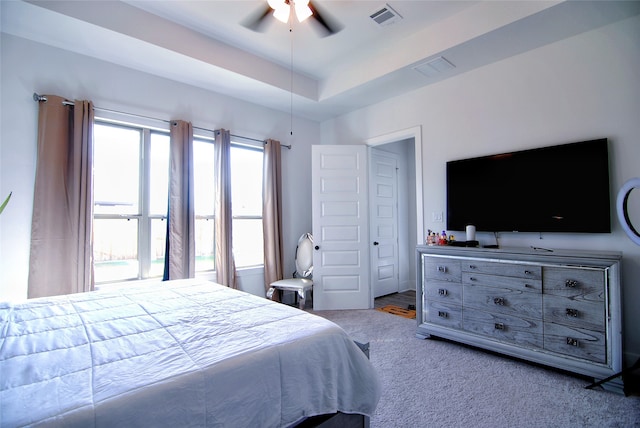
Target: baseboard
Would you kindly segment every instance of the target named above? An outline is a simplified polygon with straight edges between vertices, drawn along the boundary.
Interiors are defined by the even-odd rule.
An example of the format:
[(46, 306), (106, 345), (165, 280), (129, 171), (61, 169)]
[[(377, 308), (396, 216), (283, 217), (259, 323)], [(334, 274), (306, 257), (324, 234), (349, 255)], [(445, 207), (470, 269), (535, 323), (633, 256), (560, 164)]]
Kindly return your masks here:
[(416, 281), (414, 280), (408, 280), (406, 281), (402, 281), (399, 285), (399, 292), (401, 293), (409, 291), (415, 291), (417, 290), (416, 285)]

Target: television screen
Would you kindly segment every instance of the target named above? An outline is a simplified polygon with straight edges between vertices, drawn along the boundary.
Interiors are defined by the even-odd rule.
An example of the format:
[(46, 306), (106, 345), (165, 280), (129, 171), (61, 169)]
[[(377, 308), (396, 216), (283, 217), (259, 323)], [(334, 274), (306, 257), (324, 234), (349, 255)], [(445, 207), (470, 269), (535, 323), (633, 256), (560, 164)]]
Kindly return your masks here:
[(447, 162), (446, 168), (447, 194), (447, 230), (463, 231), (467, 225), (475, 225), (477, 231), (501, 232), (558, 232), (581, 233), (611, 233), (608, 146), (607, 138), (581, 142)]

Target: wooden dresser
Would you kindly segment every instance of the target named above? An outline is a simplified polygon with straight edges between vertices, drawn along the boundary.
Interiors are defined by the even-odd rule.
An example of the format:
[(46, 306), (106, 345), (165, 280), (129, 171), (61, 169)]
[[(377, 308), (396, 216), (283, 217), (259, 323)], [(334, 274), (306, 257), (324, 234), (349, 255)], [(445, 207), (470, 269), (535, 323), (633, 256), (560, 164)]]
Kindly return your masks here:
[[(416, 294), (417, 322), (417, 337), (427, 338), (433, 335), (576, 373), (599, 380), (622, 371), (622, 327), (620, 273), (621, 253), (559, 250), (555, 251), (541, 251), (523, 248), (497, 249), (486, 249), (444, 246), (417, 246), (418, 290)], [(607, 389), (623, 393), (622, 379), (618, 377), (602, 385)]]

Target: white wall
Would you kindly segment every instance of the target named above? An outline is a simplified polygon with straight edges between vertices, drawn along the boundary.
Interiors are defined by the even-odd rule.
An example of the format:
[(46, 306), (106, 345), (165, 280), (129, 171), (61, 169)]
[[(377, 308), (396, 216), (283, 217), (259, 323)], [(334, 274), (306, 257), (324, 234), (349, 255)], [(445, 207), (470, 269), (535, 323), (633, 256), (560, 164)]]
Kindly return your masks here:
[[(424, 229), (442, 230), (443, 223), (431, 223), (431, 213), (445, 211), (445, 163), (449, 160), (603, 137), (609, 138), (611, 151), (612, 209), (614, 214), (615, 195), (625, 180), (640, 176), (640, 56), (640, 17), (634, 17), (481, 68), (384, 102), (353, 112), (323, 123), (321, 129), (323, 143), (357, 144), (374, 137), (417, 126), (422, 128), (423, 147)], [(640, 313), (637, 309), (640, 299), (640, 249), (626, 236), (614, 215), (612, 234), (588, 235), (545, 234), (540, 238), (538, 234), (500, 234), (500, 244), (508, 246), (539, 246), (555, 248), (610, 250), (623, 252), (622, 278), (624, 299), (624, 336), (627, 361), (632, 362), (640, 356)], [(493, 235), (479, 234), (479, 240), (493, 244)]]
[[(298, 235), (311, 229), (310, 144), (359, 144), (368, 139), (417, 126), (422, 127), (424, 229), (441, 229), (443, 224), (430, 222), (432, 212), (445, 211), (445, 161), (453, 159), (608, 136), (611, 143), (612, 189), (614, 193), (629, 178), (640, 176), (640, 87), (637, 76), (640, 69), (640, 18), (634, 17), (482, 68), (326, 122), (320, 126), (313, 122), (296, 118), (293, 150), (283, 152), (284, 214), (286, 271), (293, 271), (293, 254)], [(267, 109), (164, 79), (3, 34), (1, 42), (0, 159), (0, 198), (13, 191), (12, 201), (0, 218), (0, 299), (26, 297), (30, 226), (35, 170), (37, 104), (30, 98), (33, 92), (93, 100), (96, 106), (164, 119), (178, 118), (191, 121), (197, 126), (211, 129), (225, 127), (240, 135), (257, 138), (276, 138), (288, 144), (289, 114)], [(624, 332), (626, 352), (629, 362), (640, 356), (640, 331), (632, 327), (640, 325), (640, 313), (636, 309), (640, 299), (640, 248), (629, 240), (615, 219), (611, 235), (580, 235), (545, 234), (540, 242), (537, 234), (501, 234), (501, 244), (623, 251)], [(240, 281), (246, 289), (261, 292), (261, 275), (251, 275)], [(486, 241), (493, 238), (480, 234), (479, 238)]]
[[(191, 121), (195, 126), (207, 129), (227, 128), (235, 134), (258, 139), (271, 138), (279, 139), (283, 144), (292, 144), (292, 150), (283, 149), (283, 223), (285, 243), (285, 272), (293, 272), (295, 245), (300, 234), (311, 230), (311, 185), (309, 172), (311, 167), (311, 144), (319, 144), (319, 123), (296, 118), (294, 122), (294, 137), (289, 137), (290, 119), (289, 113), (279, 112), (84, 56), (29, 41), (2, 33), (1, 47), (0, 190), (0, 196), (13, 192), (12, 200), (0, 218), (0, 300), (26, 298), (30, 229), (35, 171), (38, 104), (32, 100), (32, 93), (59, 95), (71, 99), (90, 99), (96, 106), (165, 120), (180, 119)], [(242, 288), (255, 294), (264, 293), (262, 272), (246, 272), (239, 280)]]

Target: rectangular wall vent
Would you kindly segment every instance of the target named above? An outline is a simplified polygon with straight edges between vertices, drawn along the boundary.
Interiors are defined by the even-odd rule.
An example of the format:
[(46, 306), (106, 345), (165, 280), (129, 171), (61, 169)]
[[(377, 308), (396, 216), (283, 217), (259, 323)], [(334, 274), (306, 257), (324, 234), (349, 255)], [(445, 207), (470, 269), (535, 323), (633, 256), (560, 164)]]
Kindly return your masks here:
[(439, 56), (428, 61), (424, 63), (418, 65), (414, 67), (415, 70), (428, 77), (432, 77), (442, 72), (455, 68), (453, 64), (443, 57)]
[(386, 5), (369, 16), (378, 24), (382, 26), (390, 25), (402, 19), (401, 15), (387, 4)]

